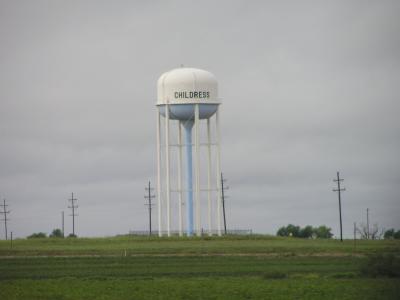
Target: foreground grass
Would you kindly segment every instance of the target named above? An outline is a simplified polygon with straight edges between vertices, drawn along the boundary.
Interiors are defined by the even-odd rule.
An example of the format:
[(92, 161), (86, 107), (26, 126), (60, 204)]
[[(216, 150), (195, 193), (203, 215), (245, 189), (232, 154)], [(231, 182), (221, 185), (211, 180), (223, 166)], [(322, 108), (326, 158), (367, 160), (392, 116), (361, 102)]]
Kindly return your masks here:
[(11, 250), (8, 242), (0, 242), (0, 299), (265, 299), (399, 299), (400, 291), (400, 278), (366, 278), (361, 275), (360, 268), (366, 261), (369, 254), (378, 253), (388, 253), (399, 255), (399, 241), (358, 241), (355, 249), (352, 241), (341, 242), (333, 240), (304, 240), (254, 236), (252, 237), (241, 237), (177, 239), (166, 239), (135, 237), (124, 237), (97, 239), (64, 239), (16, 240)]
[(400, 292), (400, 280), (383, 278), (374, 279), (364, 278), (359, 275), (359, 268), (365, 259), (361, 257), (305, 257), (209, 256), (204, 257), (192, 256), (187, 257), (167, 256), (159, 257), (146, 256), (142, 257), (20, 257), (0, 259), (0, 299), (228, 299), (385, 299), (397, 299)]
[(0, 290), (0, 299), (22, 299), (26, 300), (45, 299), (79, 300), (84, 299), (117, 299), (121, 300), (128, 299), (253, 299), (367, 299), (397, 299), (400, 292), (398, 280), (380, 279), (375, 280), (367, 279), (329, 279), (319, 278), (311, 279), (301, 278), (292, 280), (288, 279), (279, 280), (256, 277), (236, 278), (238, 277), (208, 278), (199, 277), (178, 280), (169, 278), (143, 279), (136, 280), (124, 279), (90, 280), (84, 280), (71, 278), (61, 279), (53, 279), (44, 281), (30, 280), (24, 280), (7, 282)]

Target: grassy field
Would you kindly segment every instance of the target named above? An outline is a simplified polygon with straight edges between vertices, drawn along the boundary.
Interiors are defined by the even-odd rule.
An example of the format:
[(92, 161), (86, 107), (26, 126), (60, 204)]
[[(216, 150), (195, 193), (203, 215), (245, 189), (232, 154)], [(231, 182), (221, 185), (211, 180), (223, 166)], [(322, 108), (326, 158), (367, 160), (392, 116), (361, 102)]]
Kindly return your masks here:
[(249, 237), (197, 238), (188, 239), (168, 238), (125, 237), (86, 239), (62, 239), (16, 240), (10, 250), (10, 242), (0, 241), (0, 299), (322, 299), (400, 299), (400, 278), (370, 277), (363, 275), (360, 271), (370, 255), (380, 253), (400, 254), (400, 243), (396, 241), (357, 241), (355, 249), (352, 241), (341, 242), (334, 240), (307, 240), (258, 236)]
[(35, 256), (42, 255), (46, 256), (63, 255), (71, 256), (76, 255), (120, 255), (126, 251), (128, 255), (177, 254), (192, 255), (207, 254), (247, 254), (298, 255), (321, 254), (334, 255), (367, 254), (379, 252), (385, 252), (400, 253), (400, 242), (393, 240), (358, 240), (355, 246), (352, 240), (346, 240), (342, 243), (336, 240), (313, 240), (253, 235), (255, 236), (229, 236), (220, 238), (216, 237), (190, 238), (127, 237), (127, 236), (107, 238), (73, 238), (59, 239), (55, 238), (35, 239), (24, 239), (14, 240), (12, 250), (9, 241), (0, 241), (0, 256)]

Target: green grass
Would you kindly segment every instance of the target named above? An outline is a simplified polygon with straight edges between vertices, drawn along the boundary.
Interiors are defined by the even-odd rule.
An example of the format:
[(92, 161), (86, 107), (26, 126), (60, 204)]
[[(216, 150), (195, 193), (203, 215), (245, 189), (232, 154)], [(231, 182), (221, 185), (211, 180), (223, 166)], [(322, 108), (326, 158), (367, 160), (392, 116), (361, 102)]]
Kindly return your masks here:
[(217, 279), (200, 277), (178, 280), (171, 278), (141, 279), (138, 280), (126, 279), (92, 280), (84, 280), (72, 278), (60, 279), (53, 279), (44, 281), (28, 280), (13, 281), (2, 287), (0, 291), (0, 298), (5, 299), (50, 300), (113, 299), (123, 300), (128, 299), (225, 299), (235, 300), (239, 299), (322, 299), (326, 300), (333, 299), (358, 299), (362, 300), (373, 299), (397, 299), (400, 292), (398, 280), (379, 279), (375, 280), (367, 279), (363, 280), (357, 279), (353, 280), (339, 279), (317, 279), (268, 280), (257, 277), (236, 278), (222, 277)]
[(128, 255), (170, 254), (236, 254), (240, 253), (253, 254), (264, 254), (269, 253), (285, 255), (296, 254), (294, 255), (304, 254), (329, 253), (338, 255), (363, 254), (378, 252), (385, 252), (400, 253), (400, 242), (395, 240), (365, 241), (357, 241), (355, 248), (352, 240), (346, 240), (342, 243), (336, 240), (311, 240), (291, 238), (283, 238), (258, 235), (254, 236), (213, 238), (167, 238), (129, 237), (97, 238), (59, 239), (55, 238), (39, 239), (25, 239), (15, 240), (11, 250), (9, 241), (0, 241), (0, 256), (30, 256), (43, 255), (47, 256), (62, 255), (120, 255), (126, 251)]
[(399, 299), (400, 291), (400, 278), (369, 278), (361, 273), (362, 266), (367, 262), (369, 254), (382, 253), (399, 256), (400, 243), (396, 241), (358, 241), (355, 249), (352, 241), (341, 242), (333, 240), (307, 240), (258, 236), (248, 237), (201, 238), (185, 239), (171, 238), (119, 237), (115, 238), (16, 240), (11, 250), (8, 242), (0, 242), (0, 299), (177, 299), (359, 299)]
[(232, 277), (257, 276), (263, 276), (280, 272), (294, 277), (306, 274), (316, 274), (320, 277), (328, 277), (340, 273), (357, 273), (363, 258), (349, 257), (344, 258), (332, 257), (281, 257), (277, 258), (246, 256), (234, 257), (236, 256), (223, 257), (219, 256), (199, 257), (194, 256), (186, 257), (83, 257), (13, 258), (1, 260), (0, 271), (0, 280), (29, 279), (44, 279), (68, 277), (81, 278), (135, 278), (178, 277), (182, 278), (195, 277), (219, 277), (228, 276)]

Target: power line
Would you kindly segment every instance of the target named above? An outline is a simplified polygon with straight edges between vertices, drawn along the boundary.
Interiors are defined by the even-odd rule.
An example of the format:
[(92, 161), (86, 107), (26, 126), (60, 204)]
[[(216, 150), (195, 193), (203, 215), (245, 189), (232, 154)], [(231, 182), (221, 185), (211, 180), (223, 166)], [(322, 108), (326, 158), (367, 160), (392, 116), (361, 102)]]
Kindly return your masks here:
[(227, 196), (225, 194), (225, 190), (229, 189), (229, 187), (225, 185), (225, 183), (227, 180), (223, 178), (223, 174), (221, 171), (221, 186), (222, 200), (223, 212), (224, 228), (224, 232), (225, 236), (227, 233), (226, 222), (225, 205), (225, 198), (227, 198)]
[(75, 211), (78, 207), (78, 205), (76, 205), (75, 201), (79, 200), (76, 198), (74, 198), (74, 194), (72, 192), (72, 196), (70, 200), (69, 198), (68, 201), (71, 201), (71, 206), (68, 206), (68, 208), (71, 208), (72, 212), (73, 213), (69, 216), (72, 216), (73, 224), (73, 231), (72, 233), (74, 237), (75, 235), (75, 216), (78, 216)]
[(6, 201), (7, 200), (3, 199), (3, 203), (2, 207), (3, 205), (2, 211), (0, 211), (0, 214), (3, 214), (3, 219), (1, 220), (4, 220), (5, 232), (5, 237), (7, 241), (8, 237), (7, 226), (7, 221), (11, 220), (9, 219), (7, 219), (7, 214), (8, 214), (12, 211), (7, 211), (7, 208), (5, 208), (9, 205), (6, 205)]
[(148, 206), (149, 214), (149, 234), (151, 237), (152, 233), (152, 207), (155, 205), (151, 203), (153, 198), (154, 200), (155, 196), (156, 195), (152, 195), (152, 190), (153, 192), (154, 188), (151, 188), (151, 183), (149, 180), (148, 185), (149, 186), (145, 188), (146, 193), (148, 194), (143, 197), (149, 202), (144, 205)]
[(339, 207), (340, 225), (340, 238), (341, 242), (343, 242), (342, 227), (342, 221), (341, 204), (341, 192), (346, 190), (344, 189), (346, 188), (341, 188), (340, 183), (345, 180), (343, 179), (341, 179), (338, 171), (337, 174), (337, 179), (335, 179), (332, 181), (337, 182), (337, 189), (333, 189), (334, 192), (338, 192)]

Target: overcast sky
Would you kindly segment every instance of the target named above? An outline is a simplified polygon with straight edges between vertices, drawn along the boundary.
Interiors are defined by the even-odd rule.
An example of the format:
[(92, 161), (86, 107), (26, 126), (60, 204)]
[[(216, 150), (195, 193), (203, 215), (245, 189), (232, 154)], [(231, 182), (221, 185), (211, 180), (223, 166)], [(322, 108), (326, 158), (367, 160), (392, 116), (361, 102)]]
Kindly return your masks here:
[[(49, 232), (61, 224), (61, 211), (68, 213), (67, 205), (72, 191), (78, 199), (77, 233), (81, 236), (100, 236), (126, 233), (130, 230), (147, 229), (147, 213), (143, 198), (145, 185), (149, 179), (156, 183), (156, 81), (163, 72), (183, 65), (209, 70), (217, 77), (223, 104), (221, 108), (222, 168), (230, 187), (226, 207), (228, 228), (252, 229), (257, 232), (274, 234), (280, 226), (292, 223), (304, 226), (326, 224), (338, 235), (339, 221), (337, 194), (332, 191), (336, 171), (340, 171), (346, 188), (342, 198), (345, 236), (351, 237), (353, 222), (366, 222), (366, 208), (370, 208), (370, 221), (386, 228), (400, 228), (400, 109), (399, 98), (400, 76), (400, 1), (52, 1), (0, 1), (0, 196), (6, 199), (11, 210), (9, 228), (20, 238), (39, 231)], [(72, 222), (69, 216), (66, 220), (66, 233), (71, 232)], [(4, 238), (4, 225), (0, 224), (0, 238)]]

